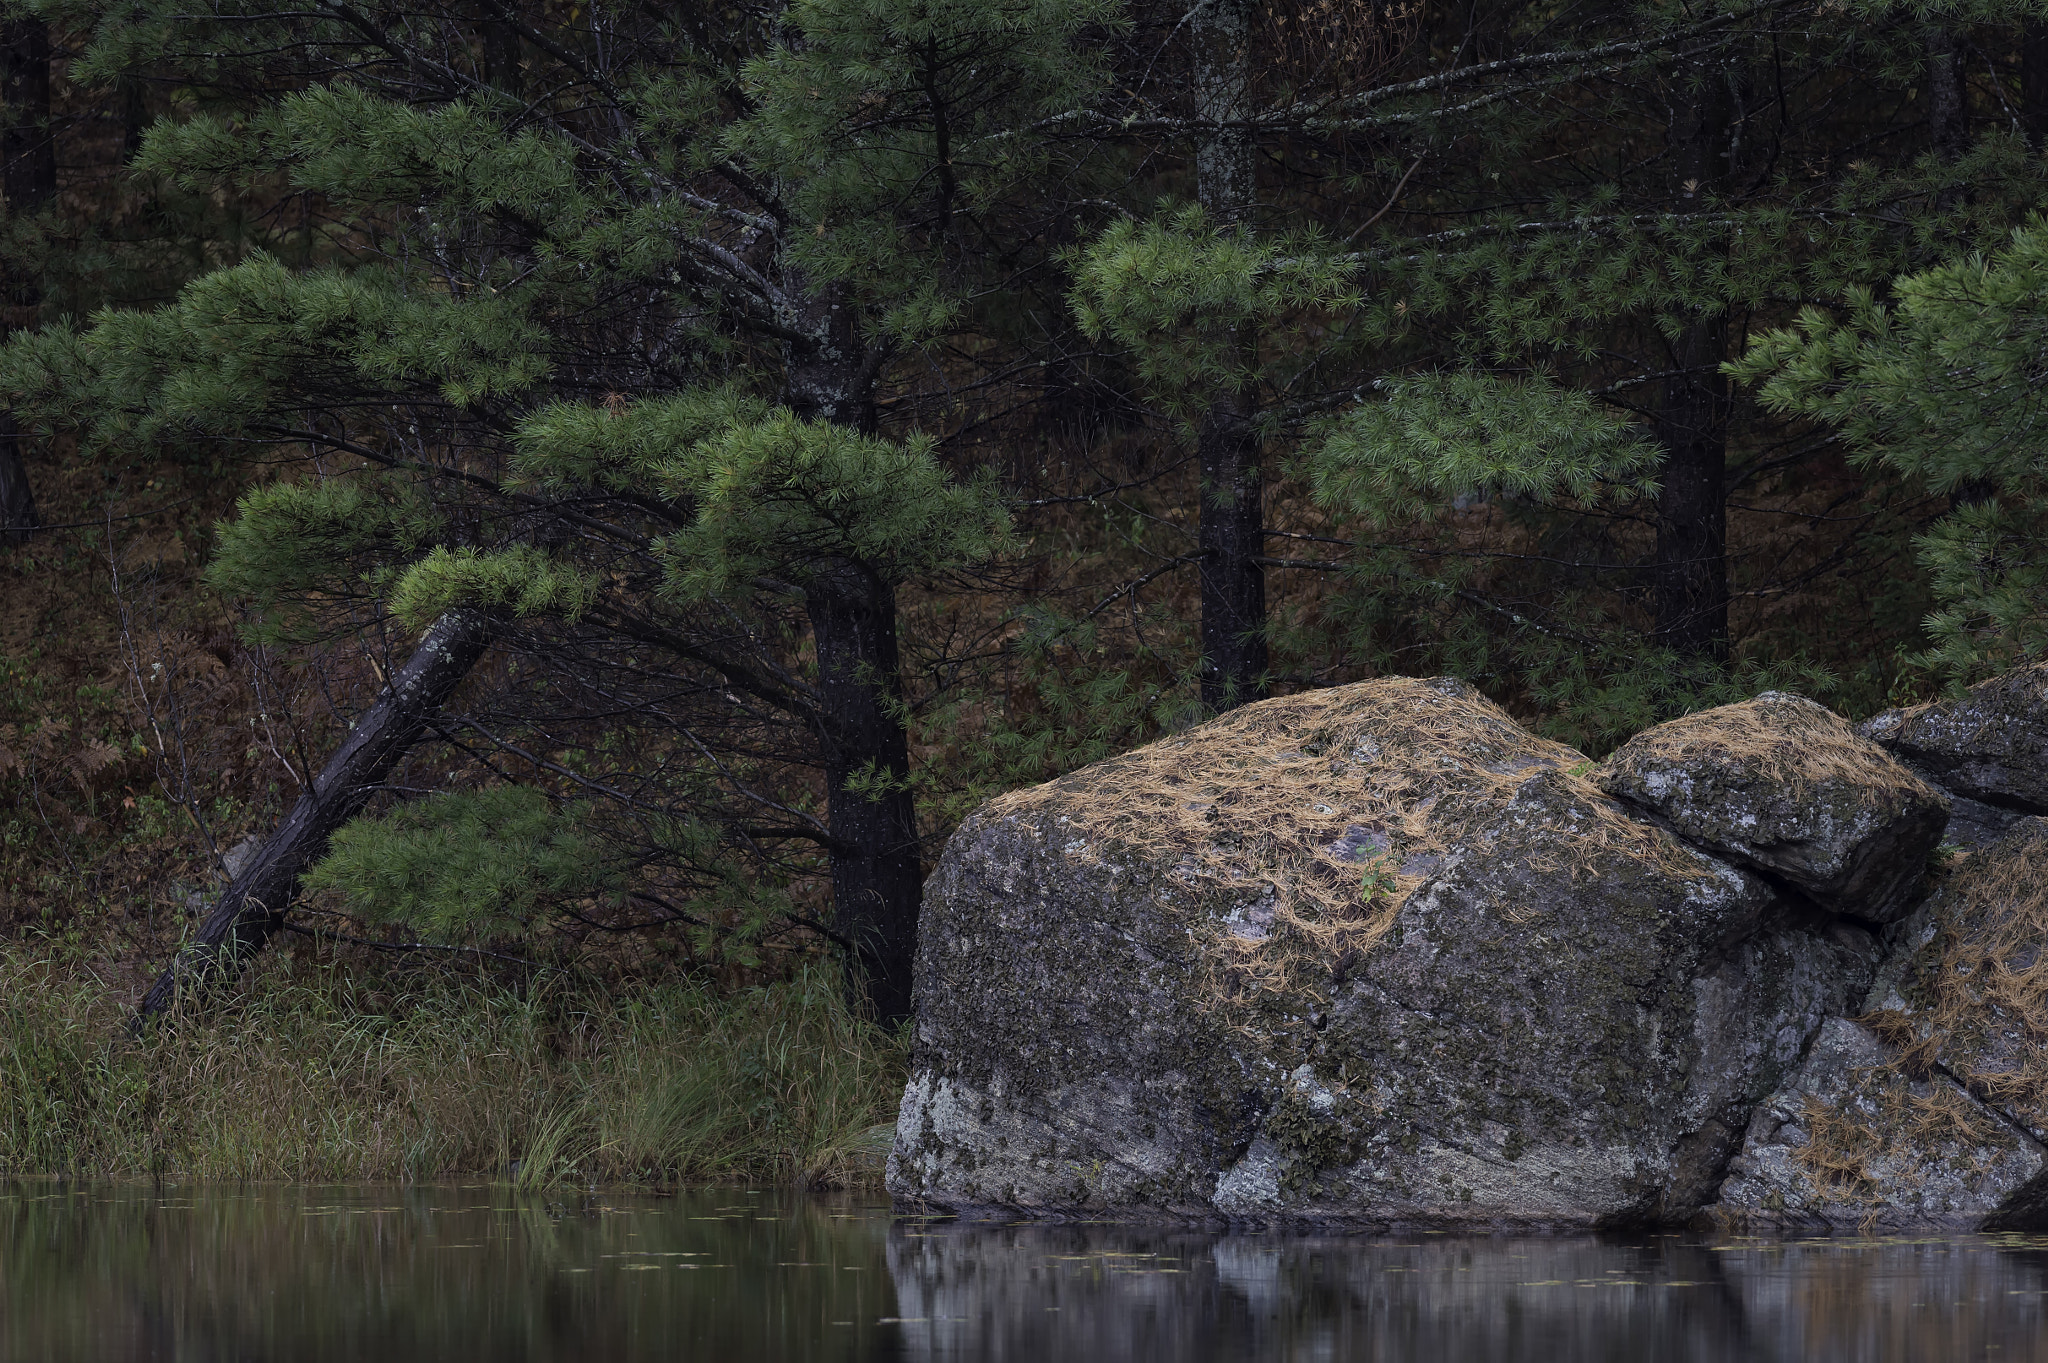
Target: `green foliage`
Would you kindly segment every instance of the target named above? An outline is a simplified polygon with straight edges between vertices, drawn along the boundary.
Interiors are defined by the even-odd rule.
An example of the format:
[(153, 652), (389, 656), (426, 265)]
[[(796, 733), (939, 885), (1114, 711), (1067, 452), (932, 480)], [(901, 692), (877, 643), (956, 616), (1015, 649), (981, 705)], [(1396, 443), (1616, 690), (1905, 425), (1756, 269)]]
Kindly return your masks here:
[(993, 479), (985, 475), (963, 482), (952, 479), (935, 455), (935, 442), (917, 435), (901, 443), (858, 434), (835, 424), (802, 420), (780, 409), (761, 421), (731, 427), (682, 453), (661, 475), (664, 493), (695, 506), (694, 521), (662, 544), (670, 592), (684, 600), (743, 593), (762, 575), (804, 585), (850, 561), (885, 582), (898, 583), (985, 559), (1007, 543), (1010, 522)]
[(1069, 299), (1083, 332), (1092, 339), (1109, 339), (1135, 355), (1139, 375), (1170, 407), (1185, 411), (1199, 406), (1213, 386), (1241, 386), (1250, 376), (1251, 359), (1235, 334), (1245, 324), (1273, 322), (1301, 309), (1342, 309), (1359, 305), (1352, 265), (1320, 253), (1314, 240), (1266, 241), (1212, 223), (1200, 207), (1184, 207), (1152, 221), (1120, 220), (1073, 257), (1074, 282)]
[(399, 805), (383, 816), (357, 819), (334, 834), (328, 855), (305, 875), (306, 889), (336, 893), (351, 915), (373, 922), (397, 923), (437, 941), (464, 942), (524, 932), (541, 916), (568, 902), (605, 895), (620, 884), (620, 870), (584, 829), (591, 810), (586, 803), (557, 808), (544, 793), (524, 786), (498, 786), (475, 791), (450, 792)]
[(1022, 134), (1032, 125), (1082, 108), (1107, 81), (1101, 44), (1077, 41), (1091, 29), (1099, 39), (1126, 21), (1119, 0), (797, 0), (785, 20), (801, 40), (775, 47), (747, 65), (743, 78), (756, 107), (729, 135), (730, 152), (789, 184), (788, 202), (807, 230), (791, 235), (791, 257), (821, 280), (849, 281), (876, 310), (878, 331), (911, 339), (928, 338), (957, 318), (959, 301), (945, 285), (963, 261), (967, 233), (1008, 234), (1015, 225), (991, 219), (1045, 173), (1058, 144)]
[(621, 491), (653, 489), (672, 474), (678, 454), (735, 427), (757, 423), (769, 416), (769, 405), (731, 388), (719, 387), (608, 405), (557, 402), (548, 405), (521, 420), (512, 461), (513, 484), (562, 492), (592, 486)]
[(460, 405), (524, 390), (550, 368), (538, 345), (541, 336), (515, 296), (481, 292), (454, 299), (414, 291), (401, 273), (379, 268), (295, 270), (273, 257), (261, 254), (188, 284), (174, 303), (149, 311), (107, 310), (82, 334), (65, 329), (11, 339), (0, 359), (0, 386), (19, 396), (21, 410), (46, 423), (77, 426), (92, 446), (133, 449), (166, 440), (187, 441), (249, 434), (287, 439), (315, 391), (428, 393)]
[(1881, 464), (1961, 503), (1915, 543), (1942, 606), (1926, 623), (1935, 643), (1925, 660), (1951, 675), (1967, 676), (2048, 650), (2048, 404), (2048, 224), (2036, 218), (1995, 253), (1970, 255), (1898, 280), (1890, 304), (1865, 291), (1852, 292), (1839, 318), (1813, 307), (1802, 312), (1795, 327), (1766, 332), (1730, 372), (1761, 385), (1761, 400), (1773, 410), (1821, 420), (1838, 428), (1860, 462)]
[(458, 606), (502, 609), (516, 617), (547, 615), (572, 623), (586, 611), (598, 595), (599, 584), (591, 573), (531, 545), (516, 545), (487, 551), (437, 546), (398, 575), (387, 600), (392, 614), (411, 630), (422, 631), (445, 611)]
[(262, 176), (283, 174), (294, 188), (319, 194), (337, 204), (378, 211), (389, 205), (432, 199), (455, 211), (511, 213), (562, 228), (587, 215), (592, 207), (575, 172), (574, 149), (563, 139), (529, 127), (508, 134), (500, 113), (467, 99), (434, 109), (402, 105), (357, 86), (342, 84), (293, 93), (247, 117), (200, 116), (184, 122), (164, 121), (153, 126), (137, 159), (137, 170), (164, 176), (194, 191), (234, 190)]
[(1544, 380), (1462, 371), (1407, 376), (1379, 381), (1375, 398), (1323, 423), (1313, 434), (1305, 461), (1316, 500), (1323, 506), (1360, 513), (1376, 524), (1424, 519), (1439, 513), (1455, 496), (1482, 492), (1535, 500), (1567, 497), (1583, 503), (1651, 495), (1662, 452), (1583, 392)]
[(254, 638), (273, 643), (316, 635), (320, 614), (314, 605), (376, 597), (393, 564), (408, 560), (444, 531), (430, 505), (405, 495), (406, 488), (332, 479), (315, 483), (278, 483), (249, 492), (238, 501), (235, 518), (218, 526), (216, 549), (204, 575), (209, 587), (247, 604), (255, 612), (248, 627)]

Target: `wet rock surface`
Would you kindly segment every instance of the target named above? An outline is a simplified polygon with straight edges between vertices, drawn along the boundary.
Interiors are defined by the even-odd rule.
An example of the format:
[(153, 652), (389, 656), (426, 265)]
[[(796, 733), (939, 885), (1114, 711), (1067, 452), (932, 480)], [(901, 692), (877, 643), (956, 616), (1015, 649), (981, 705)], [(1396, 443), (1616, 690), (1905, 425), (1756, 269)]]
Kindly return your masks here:
[(1928, 855), (1939, 844), (1948, 818), (1949, 798), (1831, 711), (1803, 697), (1769, 692), (1749, 702), (1720, 707), (1657, 726), (1628, 741), (1591, 774), (1601, 789), (1662, 820), (1681, 837), (1780, 880), (1824, 907), (1874, 923), (1890, 922), (1910, 909)]

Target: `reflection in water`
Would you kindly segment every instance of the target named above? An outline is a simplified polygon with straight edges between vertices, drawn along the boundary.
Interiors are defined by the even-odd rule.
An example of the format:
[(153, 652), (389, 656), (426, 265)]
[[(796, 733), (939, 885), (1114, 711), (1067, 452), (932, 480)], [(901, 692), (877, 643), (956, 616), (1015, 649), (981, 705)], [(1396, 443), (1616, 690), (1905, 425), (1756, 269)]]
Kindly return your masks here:
[(1227, 1237), (1168, 1229), (1086, 1224), (972, 1224), (892, 1218), (885, 1206), (719, 1188), (671, 1197), (530, 1197), (491, 1187), (175, 1189), (20, 1184), (0, 1189), (0, 1360), (579, 1360), (1054, 1360), (1541, 1360), (2038, 1360), (2048, 1363), (2048, 1242), (2021, 1237), (1780, 1241), (1689, 1238)]
[(902, 1315), (924, 1320), (905, 1329), (911, 1358), (1012, 1360), (1146, 1357), (1197, 1360), (1616, 1360), (1693, 1363), (1709, 1360), (2048, 1360), (2048, 1253), (2021, 1237), (1810, 1241), (1722, 1240), (1656, 1236), (1608, 1239), (1414, 1236), (1399, 1239), (1231, 1237), (1142, 1232), (1105, 1226), (932, 1226), (891, 1237), (890, 1258)]

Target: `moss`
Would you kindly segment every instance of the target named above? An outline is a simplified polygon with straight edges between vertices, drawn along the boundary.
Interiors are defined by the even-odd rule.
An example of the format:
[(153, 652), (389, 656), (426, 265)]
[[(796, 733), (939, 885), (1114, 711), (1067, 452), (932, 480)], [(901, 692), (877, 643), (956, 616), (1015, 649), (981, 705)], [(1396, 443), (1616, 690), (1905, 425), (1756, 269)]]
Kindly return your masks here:
[(1279, 1178), (1282, 1193), (1293, 1197), (1309, 1190), (1323, 1171), (1354, 1162), (1360, 1156), (1355, 1138), (1333, 1111), (1334, 1101), (1325, 1095), (1326, 1106), (1319, 1107), (1316, 1098), (1297, 1089), (1285, 1094), (1267, 1117), (1264, 1131), (1285, 1159)]

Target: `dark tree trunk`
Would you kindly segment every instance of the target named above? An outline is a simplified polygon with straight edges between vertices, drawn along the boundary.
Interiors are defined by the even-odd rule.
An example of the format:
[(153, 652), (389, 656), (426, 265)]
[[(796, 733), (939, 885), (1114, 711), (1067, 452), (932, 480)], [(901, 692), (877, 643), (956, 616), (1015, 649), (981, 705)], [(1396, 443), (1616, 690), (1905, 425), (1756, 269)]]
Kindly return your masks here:
[[(1248, 381), (1244, 387), (1217, 395), (1203, 415), (1198, 434), (1200, 473), (1201, 698), (1206, 708), (1219, 712), (1265, 695), (1268, 664), (1264, 579), (1262, 448), (1256, 425), (1256, 386)], [(1195, 153), (1197, 199), (1216, 222), (1251, 230), (1257, 205), (1255, 145), (1249, 128), (1229, 125), (1247, 116), (1251, 94), (1251, 0), (1213, 0), (1196, 11), (1193, 25), (1196, 91), (1202, 118), (1224, 125), (1207, 134)], [(1256, 356), (1256, 338), (1246, 330), (1227, 338), (1244, 359), (1247, 374)]]
[(520, 95), (523, 85), (523, 73), (520, 63), (522, 52), (520, 38), (512, 23), (490, 16), (487, 6), (486, 17), (480, 20), (482, 43), (482, 77), (486, 83), (513, 95)]
[(2038, 152), (2048, 141), (2048, 21), (2028, 18), (2021, 25), (2021, 98), (2020, 109), (2022, 128), (2030, 146)]
[[(1726, 381), (1719, 371), (1726, 344), (1725, 314), (1703, 310), (1685, 318), (1671, 348), (1656, 429), (1665, 454), (1657, 512), (1655, 595), (1657, 641), (1687, 657), (1725, 661), (1729, 651), (1726, 545)], [(1674, 199), (1680, 212), (1696, 208), (1727, 180), (1728, 95), (1724, 73), (1710, 67), (1689, 72), (1689, 84), (1677, 94), (1670, 132)]]
[(1725, 354), (1725, 325), (1720, 317), (1689, 321), (1671, 351), (1673, 376), (1666, 380), (1656, 429), (1666, 452), (1657, 512), (1657, 640), (1683, 655), (1725, 661), (1729, 650), (1728, 592), (1726, 554), (1725, 421), (1728, 387), (1718, 368)]
[(1960, 157), (1967, 148), (1968, 137), (1962, 45), (1955, 30), (1936, 23), (1927, 27), (1922, 34), (1927, 61), (1928, 122), (1932, 148), (1940, 159), (1951, 162)]
[(138, 1030), (168, 1009), (181, 991), (236, 974), (279, 927), (303, 873), (326, 852), (330, 836), (358, 813), (374, 791), (418, 740), (426, 725), (485, 652), (494, 634), (489, 620), (480, 612), (451, 610), (431, 628), (405, 666), (353, 726), (346, 739), (270, 838), (220, 895), (195, 936), (147, 991), (132, 1025)]
[[(850, 982), (878, 1020), (889, 1026), (909, 1017), (923, 872), (914, 801), (908, 787), (908, 744), (898, 709), (900, 663), (893, 589), (860, 564), (839, 563), (820, 573), (806, 593), (827, 727), (821, 736), (826, 767), (834, 927), (851, 949)], [(800, 324), (811, 342), (791, 356), (785, 399), (796, 414), (870, 434), (876, 429), (875, 385), (879, 357), (859, 333), (856, 306), (836, 285), (812, 295)]]
[(912, 1014), (911, 979), (922, 885), (922, 869), (913, 798), (908, 787), (909, 765), (906, 736), (896, 707), (898, 663), (894, 591), (854, 565), (839, 565), (829, 585), (814, 586), (806, 602), (817, 651), (820, 693), (833, 730), (824, 739), (829, 798), (828, 830), (835, 844), (831, 859), (835, 928), (849, 946), (865, 997), (877, 1020), (891, 1026)]
[[(6, 125), (0, 136), (0, 192), (4, 192), (9, 225), (42, 210), (56, 191), (56, 164), (50, 126), (50, 48), (47, 27), (41, 20), (16, 20), (0, 25), (0, 100), (4, 100)], [(40, 523), (24, 457), (25, 438), (10, 413), (0, 413), (0, 541), (24, 541)], [(0, 335), (38, 325), (41, 296), (35, 270), (11, 258), (0, 276), (5, 293), (5, 320)]]
[(1233, 394), (1210, 405), (1198, 434), (1202, 483), (1199, 526), (1202, 666), (1200, 680), (1203, 705), (1218, 712), (1264, 696), (1268, 666), (1264, 579), (1261, 450), (1248, 397)]

